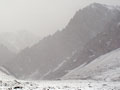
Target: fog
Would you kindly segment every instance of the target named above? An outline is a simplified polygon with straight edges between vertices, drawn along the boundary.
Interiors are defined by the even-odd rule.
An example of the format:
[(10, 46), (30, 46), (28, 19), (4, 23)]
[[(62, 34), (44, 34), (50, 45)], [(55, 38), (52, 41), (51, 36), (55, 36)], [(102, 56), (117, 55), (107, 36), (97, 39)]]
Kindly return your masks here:
[(28, 30), (38, 34), (42, 37), (47, 35), (50, 34), (54, 33), (55, 31), (63, 29), (69, 21), (71, 17), (72, 18), (76, 11), (91, 3), (96, 2), (108, 4), (114, 5), (118, 5), (120, 4), (120, 0), (0, 0), (0, 33), (3, 32), (12, 32), (22, 30)]

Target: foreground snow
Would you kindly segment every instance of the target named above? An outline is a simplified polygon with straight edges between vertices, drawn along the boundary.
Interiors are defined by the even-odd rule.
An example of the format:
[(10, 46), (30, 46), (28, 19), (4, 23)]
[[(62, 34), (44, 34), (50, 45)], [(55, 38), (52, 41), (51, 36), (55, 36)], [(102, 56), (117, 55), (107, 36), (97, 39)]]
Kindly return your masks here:
[(37, 82), (31, 81), (22, 81), (14, 80), (8, 81), (6, 80), (2, 81), (1, 79), (0, 84), (0, 90), (120, 90), (120, 83), (118, 82), (106, 82), (90, 81), (41, 81)]

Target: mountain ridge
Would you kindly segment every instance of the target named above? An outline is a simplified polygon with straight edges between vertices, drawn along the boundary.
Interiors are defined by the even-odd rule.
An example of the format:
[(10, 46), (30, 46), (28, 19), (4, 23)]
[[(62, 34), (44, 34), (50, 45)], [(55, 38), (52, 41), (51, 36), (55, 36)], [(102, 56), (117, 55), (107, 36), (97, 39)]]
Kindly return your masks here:
[[(72, 57), (73, 59), (76, 54), (78, 58), (79, 56), (79, 51), (80, 53), (86, 44), (100, 33), (104, 31), (108, 26), (109, 23), (111, 23), (111, 21), (116, 20), (118, 14), (119, 15), (120, 14), (118, 9), (112, 10), (112, 11), (100, 4), (94, 4), (98, 7), (96, 8), (92, 8), (90, 7), (91, 5), (77, 12), (74, 16), (70, 21), (66, 27), (61, 31), (56, 32), (54, 35), (51, 35), (45, 38), (35, 45), (29, 48), (29, 47), (25, 49), (20, 53), (10, 62), (5, 65), (8, 68), (10, 68), (11, 72), (15, 73), (18, 78), (24, 77), (23, 78), (23, 79), (27, 78), (35, 72), (35, 76), (33, 76), (33, 78), (40, 79), (55, 79), (61, 77), (67, 73), (68, 73), (70, 67), (70, 69), (74, 69), (75, 68), (79, 65), (83, 64), (83, 62), (86, 62), (80, 59), (78, 64), (71, 63), (71, 59)], [(69, 66), (63, 66), (65, 67), (63, 71), (59, 72), (57, 68), (58, 66), (59, 68), (60, 64), (62, 65), (66, 64), (67, 61), (67, 65)], [(57, 70), (58, 72), (54, 74), (53, 70)], [(13, 66), (13, 65), (16, 67), (15, 69)], [(87, 60), (88, 62), (91, 60)], [(47, 75), (48, 73), (49, 71), (49, 75)], [(68, 65), (69, 64), (70, 62), (70, 65)], [(44, 76), (45, 74), (45, 78)]]

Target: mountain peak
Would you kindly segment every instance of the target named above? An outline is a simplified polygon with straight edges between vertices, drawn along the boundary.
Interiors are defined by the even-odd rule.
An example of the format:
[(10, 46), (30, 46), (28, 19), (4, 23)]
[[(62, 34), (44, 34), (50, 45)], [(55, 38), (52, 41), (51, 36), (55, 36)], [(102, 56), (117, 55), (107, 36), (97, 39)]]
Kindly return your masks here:
[(97, 3), (96, 2), (91, 4), (87, 7), (96, 8), (106, 8), (110, 10), (120, 10), (120, 7), (118, 6), (116, 6), (112, 5), (114, 6), (105, 4)]
[(96, 3), (96, 2), (91, 4), (87, 7), (95, 8), (104, 7), (104, 4)]

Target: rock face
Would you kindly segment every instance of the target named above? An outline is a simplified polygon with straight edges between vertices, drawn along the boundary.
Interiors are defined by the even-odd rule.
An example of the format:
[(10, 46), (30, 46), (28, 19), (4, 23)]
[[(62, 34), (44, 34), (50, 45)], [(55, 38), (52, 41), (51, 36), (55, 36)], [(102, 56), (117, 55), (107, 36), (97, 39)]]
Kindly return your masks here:
[[(54, 79), (59, 78), (63, 76), (69, 72), (71, 70), (83, 64), (84, 63), (88, 63), (99, 56), (117, 48), (119, 48), (119, 42), (115, 41), (116, 37), (118, 41), (119, 37), (119, 31), (120, 27), (119, 22), (120, 22), (119, 18), (120, 14), (119, 8), (117, 7), (108, 6), (95, 3), (94, 3), (83, 9), (78, 11), (65, 28), (61, 31), (56, 32), (54, 35), (46, 37), (37, 44), (33, 46), (30, 48), (26, 48), (13, 59), (12, 62), (7, 63), (5, 66), (10, 69), (11, 72), (15, 74), (18, 78), (22, 78), (24, 79), (28, 78), (33, 79)], [(96, 52), (94, 56), (94, 48)], [(111, 45), (110, 47), (106, 45)], [(112, 42), (109, 40), (113, 40)], [(112, 37), (117, 36), (114, 38)], [(107, 43), (105, 42), (108, 41)]]
[[(88, 79), (101, 80), (118, 81), (120, 80), (119, 77), (120, 77), (119, 74), (120, 65), (119, 61), (120, 57), (119, 58), (120, 49), (117, 48), (120, 48), (120, 28), (119, 24), (120, 20), (120, 15), (118, 15), (118, 17), (110, 23), (107, 26), (106, 31), (102, 32), (99, 34), (94, 38), (87, 44), (85, 46), (82, 52), (83, 53), (79, 53), (78, 59), (87, 60), (91, 63), (88, 63), (87, 65), (87, 62), (83, 62), (83, 65), (80, 66), (71, 71), (66, 75), (62, 78), (65, 79)], [(90, 61), (90, 60), (94, 60), (91, 62)], [(113, 51), (114, 50), (116, 51)], [(110, 52), (111, 51), (113, 52)], [(109, 52), (111, 53), (108, 53)], [(84, 55), (86, 56), (83, 56)], [(102, 55), (104, 56), (101, 56)], [(102, 57), (99, 57), (100, 56)], [(98, 57), (100, 58), (97, 58)]]
[(95, 37), (88, 42), (84, 47), (83, 49), (78, 51), (75, 55), (73, 55), (69, 61), (70, 62), (66, 62), (61, 68), (58, 68), (60, 69), (56, 71), (57, 73), (55, 73), (56, 75), (52, 74), (54, 75), (53, 77), (57, 76), (58, 73), (60, 75), (61, 72), (62, 74), (63, 70), (65, 73), (65, 70), (68, 72), (76, 67), (83, 65), (85, 65), (89, 63), (93, 60), (100, 56), (105, 54), (118, 48), (120, 48), (120, 29), (119, 25), (120, 19), (119, 20), (120, 16), (119, 14), (116, 18), (117, 19), (112, 20), (109, 24), (106, 25), (106, 27), (105, 31), (104, 31), (100, 33)]

